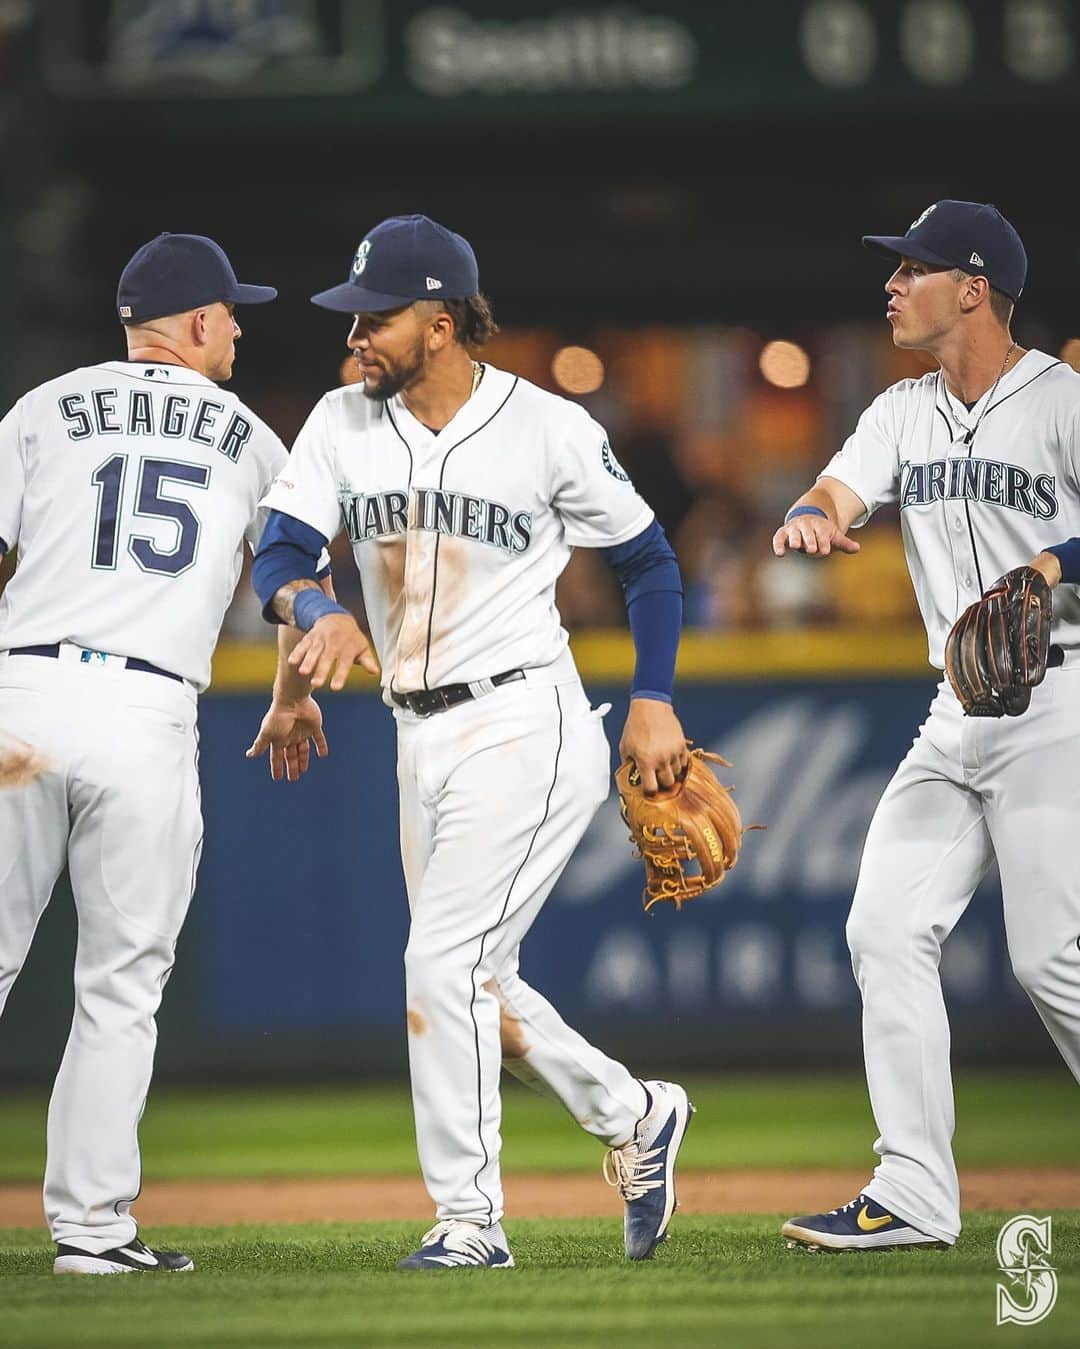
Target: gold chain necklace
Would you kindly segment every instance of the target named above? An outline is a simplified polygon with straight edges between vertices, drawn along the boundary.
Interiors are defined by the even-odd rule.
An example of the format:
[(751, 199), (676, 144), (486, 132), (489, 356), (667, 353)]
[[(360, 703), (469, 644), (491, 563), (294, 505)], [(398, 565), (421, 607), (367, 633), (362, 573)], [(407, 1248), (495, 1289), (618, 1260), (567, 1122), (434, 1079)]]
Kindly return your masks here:
[(1013, 339), (1007, 351), (993, 388), (996, 388), (997, 384), (1003, 376), (1009, 361), (1013, 353), (1017, 348), (1017, 343)]
[(470, 392), (470, 398), (475, 394), (483, 376), (484, 370), (483, 364), (473, 361), (473, 371), (472, 384)]
[(975, 423), (964, 437), (964, 444), (971, 445), (982, 419), (990, 408), (994, 394), (1001, 379), (1004, 375), (1009, 361), (1014, 351), (1017, 347), (1017, 342), (1013, 340), (1005, 355), (1002, 365), (995, 380), (986, 396), (983, 409)]

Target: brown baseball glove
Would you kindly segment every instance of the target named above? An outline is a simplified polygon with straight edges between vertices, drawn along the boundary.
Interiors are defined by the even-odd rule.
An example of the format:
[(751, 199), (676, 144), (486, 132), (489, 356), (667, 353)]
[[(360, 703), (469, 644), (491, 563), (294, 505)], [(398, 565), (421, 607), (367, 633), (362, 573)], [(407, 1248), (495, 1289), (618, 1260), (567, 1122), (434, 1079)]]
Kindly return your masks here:
[(1028, 709), (1032, 688), (1044, 680), (1049, 653), (1052, 612), (1052, 590), (1040, 572), (1028, 565), (1011, 570), (985, 591), (982, 597), (967, 608), (950, 630), (945, 649), (945, 666), (949, 681), (966, 715), (982, 717), (1019, 716)]
[(721, 785), (705, 761), (731, 766), (720, 756), (693, 748), (685, 774), (674, 786), (646, 796), (636, 766), (629, 759), (617, 770), (615, 778), (630, 836), (644, 863), (646, 878), (642, 904), (647, 912), (660, 901), (672, 901), (678, 908), (721, 882), (735, 864), (744, 832), (739, 811), (728, 789)]

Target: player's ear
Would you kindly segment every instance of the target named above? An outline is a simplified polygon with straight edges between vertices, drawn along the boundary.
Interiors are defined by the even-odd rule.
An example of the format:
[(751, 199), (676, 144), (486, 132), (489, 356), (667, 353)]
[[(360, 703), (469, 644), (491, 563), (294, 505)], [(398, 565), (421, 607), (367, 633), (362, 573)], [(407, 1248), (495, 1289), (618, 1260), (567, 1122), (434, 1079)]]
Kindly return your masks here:
[(964, 312), (971, 312), (981, 304), (989, 301), (990, 293), (990, 286), (986, 277), (974, 275), (968, 275), (960, 287), (959, 299), (961, 308)]
[(194, 310), (191, 315), (191, 338), (194, 345), (199, 346), (206, 344), (208, 330), (208, 317), (206, 308)]
[(429, 351), (438, 351), (448, 347), (454, 340), (454, 320), (447, 310), (443, 309), (434, 315), (430, 323), (428, 338)]

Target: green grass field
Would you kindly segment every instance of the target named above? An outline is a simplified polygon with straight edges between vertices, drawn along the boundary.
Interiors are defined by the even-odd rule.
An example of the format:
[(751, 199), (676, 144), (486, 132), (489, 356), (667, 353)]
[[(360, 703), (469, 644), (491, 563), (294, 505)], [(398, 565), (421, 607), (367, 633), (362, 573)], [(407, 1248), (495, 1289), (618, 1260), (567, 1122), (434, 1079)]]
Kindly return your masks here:
[[(356, 1174), (411, 1175), (417, 1170), (411, 1109), (407, 1093), (397, 1086), (192, 1091), (164, 1088), (153, 1091), (140, 1130), (147, 1171), (158, 1179)], [(684, 1079), (698, 1113), (680, 1158), (687, 1168), (802, 1167), (855, 1167), (872, 1164), (875, 1130), (861, 1077), (783, 1077), (736, 1075), (723, 1079)], [(957, 1080), (957, 1157), (963, 1166), (1080, 1166), (1080, 1096), (1064, 1067), (1059, 1072), (1031, 1074), (961, 1074)], [(504, 1089), (504, 1165), (508, 1171), (580, 1173), (598, 1168), (598, 1147), (557, 1106), (509, 1081)], [(13, 1095), (0, 1105), (0, 1181), (39, 1180), (43, 1166), (46, 1093)]]
[(628, 1266), (621, 1256), (619, 1224), (612, 1222), (521, 1222), (514, 1225), (516, 1270), (405, 1274), (392, 1271), (393, 1260), (416, 1233), (399, 1225), (371, 1224), (292, 1228), (161, 1231), (158, 1236), (183, 1244), (200, 1264), (196, 1275), (85, 1280), (36, 1275), (45, 1250), (11, 1250), (15, 1235), (0, 1233), (5, 1271), (26, 1273), (3, 1284), (3, 1343), (12, 1346), (154, 1346), (305, 1346), (456, 1345), (607, 1346), (626, 1344), (667, 1346), (824, 1347), (888, 1343), (927, 1349), (978, 1349), (1019, 1333), (1031, 1345), (1076, 1345), (1080, 1320), (1080, 1220), (1057, 1215), (1054, 1254), (1062, 1286), (1056, 1309), (1040, 1327), (995, 1329), (994, 1239), (1004, 1215), (979, 1215), (956, 1250), (827, 1257), (787, 1252), (777, 1240), (772, 1218), (681, 1219), (677, 1235), (650, 1265)]
[[(236, 1346), (521, 1345), (796, 1346), (800, 1349), (893, 1342), (928, 1349), (992, 1345), (1022, 1336), (1025, 1344), (1071, 1346), (1080, 1341), (1080, 1213), (1055, 1211), (1053, 1261), (1059, 1276), (1058, 1304), (1049, 1319), (1034, 1328), (995, 1327), (996, 1233), (1007, 1214), (971, 1214), (956, 1249), (831, 1256), (788, 1252), (776, 1233), (783, 1214), (677, 1218), (672, 1239), (649, 1265), (629, 1265), (622, 1259), (619, 1221), (512, 1221), (509, 1226), (518, 1269), (401, 1275), (392, 1264), (419, 1236), (418, 1224), (366, 1223), (153, 1230), (154, 1241), (191, 1251), (199, 1267), (193, 1276), (58, 1280), (49, 1273), (52, 1249), (43, 1230), (0, 1229), (0, 1343), (6, 1346)], [(155, 1178), (413, 1173), (416, 1166), (407, 1098), (396, 1088), (154, 1093), (142, 1133), (147, 1172)], [(699, 1112), (682, 1156), (694, 1168), (870, 1166), (873, 1129), (861, 1080), (740, 1078), (689, 1084)], [(1080, 1166), (1080, 1103), (1072, 1080), (1064, 1072), (1035, 1076), (961, 1076), (958, 1085), (958, 1154), (962, 1166)], [(597, 1166), (597, 1148), (549, 1103), (509, 1088), (505, 1124), (507, 1171), (581, 1171)], [(44, 1097), (36, 1092), (0, 1103), (0, 1180), (40, 1178)]]

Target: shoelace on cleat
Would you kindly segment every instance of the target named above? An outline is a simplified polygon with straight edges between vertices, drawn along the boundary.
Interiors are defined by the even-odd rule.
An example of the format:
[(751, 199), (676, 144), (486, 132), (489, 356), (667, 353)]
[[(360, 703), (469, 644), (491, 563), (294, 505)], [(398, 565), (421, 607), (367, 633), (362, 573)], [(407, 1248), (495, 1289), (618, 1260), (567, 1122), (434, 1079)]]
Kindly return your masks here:
[(426, 1247), (441, 1240), (447, 1250), (470, 1256), (476, 1256), (485, 1261), (496, 1249), (494, 1244), (482, 1236), (476, 1226), (448, 1218), (438, 1223), (423, 1235), (421, 1246)]
[[(875, 1201), (869, 1199), (862, 1194), (858, 1196), (844, 1205), (830, 1211), (829, 1216), (839, 1216), (861, 1205), (868, 1206)], [(882, 1217), (886, 1214), (882, 1209)], [(894, 1215), (888, 1215), (894, 1220)]]
[(611, 1148), (605, 1155), (602, 1166), (603, 1177), (608, 1185), (617, 1189), (625, 1202), (632, 1202), (641, 1198), (650, 1191), (663, 1186), (663, 1177), (656, 1174), (664, 1169), (662, 1161), (648, 1164), (662, 1152), (662, 1147), (639, 1153), (637, 1143), (631, 1142), (619, 1148)]

